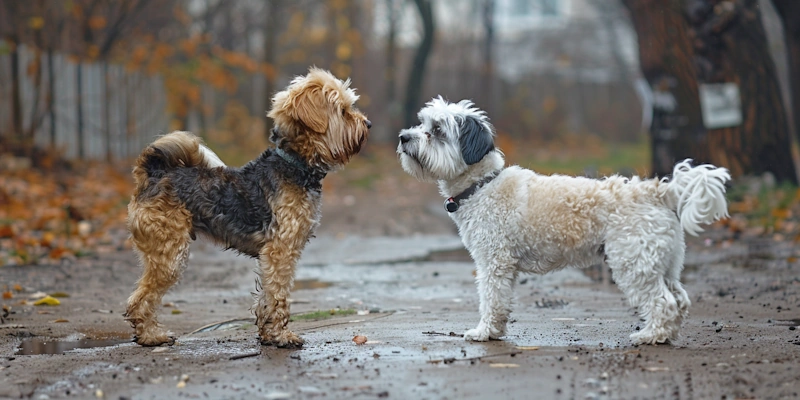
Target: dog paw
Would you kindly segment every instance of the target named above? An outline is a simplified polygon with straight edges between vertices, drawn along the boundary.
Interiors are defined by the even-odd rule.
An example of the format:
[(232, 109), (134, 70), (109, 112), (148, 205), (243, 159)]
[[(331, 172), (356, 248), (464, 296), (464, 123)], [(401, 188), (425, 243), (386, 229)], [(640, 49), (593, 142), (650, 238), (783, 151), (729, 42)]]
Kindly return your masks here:
[(488, 341), (490, 338), (490, 333), (488, 329), (480, 327), (473, 329), (469, 330), (464, 333), (464, 339), (468, 341)]
[(637, 332), (630, 335), (630, 339), (632, 340), (635, 345), (643, 345), (648, 344), (652, 345), (663, 344), (667, 344), (670, 342), (670, 338), (666, 335), (662, 334), (663, 335), (655, 334), (654, 332), (646, 330), (641, 331)]
[(132, 341), (142, 346), (148, 347), (152, 347), (159, 346), (165, 344), (172, 346), (176, 342), (176, 337), (163, 333), (164, 334), (134, 336)]
[(292, 332), (286, 331), (280, 334), (275, 337), (268, 339), (261, 338), (260, 343), (265, 346), (275, 346), (279, 348), (296, 349), (303, 348), (304, 340)]

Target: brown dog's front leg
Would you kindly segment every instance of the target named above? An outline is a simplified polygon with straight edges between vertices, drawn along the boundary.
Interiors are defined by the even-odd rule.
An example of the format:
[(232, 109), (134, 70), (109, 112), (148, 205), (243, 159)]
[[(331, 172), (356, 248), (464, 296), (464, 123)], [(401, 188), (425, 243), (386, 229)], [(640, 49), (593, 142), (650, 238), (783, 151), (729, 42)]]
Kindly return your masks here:
[(259, 254), (259, 265), (261, 269), (261, 280), (263, 289), (258, 298), (254, 310), (262, 344), (293, 348), (301, 347), (304, 341), (287, 328), (290, 316), (290, 309), (288, 300), (294, 281), (296, 264), (316, 222), (315, 209), (312, 204), (298, 199), (304, 199), (304, 193), (294, 193), (290, 187), (284, 187), (271, 202), (274, 218), (270, 228), (269, 239)]

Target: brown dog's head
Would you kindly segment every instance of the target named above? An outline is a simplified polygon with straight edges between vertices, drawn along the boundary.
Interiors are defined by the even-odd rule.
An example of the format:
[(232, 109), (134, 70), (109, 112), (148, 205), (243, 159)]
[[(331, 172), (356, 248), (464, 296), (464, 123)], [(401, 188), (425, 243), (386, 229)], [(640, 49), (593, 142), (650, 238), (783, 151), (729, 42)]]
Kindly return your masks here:
[(339, 80), (327, 71), (312, 67), (307, 75), (296, 77), (285, 90), (274, 95), (268, 117), (273, 119), (275, 127), (271, 139), (281, 149), (293, 151), (306, 160), (309, 165), (330, 169), (346, 164), (353, 155), (357, 154), (367, 137), (371, 123), (354, 105), (359, 96), (349, 87), (350, 81)]

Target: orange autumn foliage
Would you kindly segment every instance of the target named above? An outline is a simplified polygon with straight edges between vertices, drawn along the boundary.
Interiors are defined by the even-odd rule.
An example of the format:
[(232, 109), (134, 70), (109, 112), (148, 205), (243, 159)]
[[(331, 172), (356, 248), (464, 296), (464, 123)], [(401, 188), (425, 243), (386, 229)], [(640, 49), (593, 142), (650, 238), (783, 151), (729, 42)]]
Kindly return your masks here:
[(7, 264), (44, 264), (57, 262), (64, 257), (73, 257), (121, 247), (126, 236), (125, 231), (126, 205), (130, 195), (130, 179), (127, 173), (104, 165), (86, 165), (69, 172), (46, 172), (39, 170), (0, 171), (0, 266)]

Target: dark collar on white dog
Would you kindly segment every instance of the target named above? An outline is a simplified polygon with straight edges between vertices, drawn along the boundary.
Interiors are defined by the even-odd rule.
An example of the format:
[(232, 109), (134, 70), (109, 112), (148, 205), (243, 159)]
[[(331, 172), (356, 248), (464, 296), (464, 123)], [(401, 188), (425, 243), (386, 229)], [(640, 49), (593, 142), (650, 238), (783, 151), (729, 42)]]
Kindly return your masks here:
[(496, 177), (499, 172), (497, 172), (483, 178), (481, 180), (474, 183), (458, 195), (449, 198), (445, 200), (444, 205), (445, 210), (449, 213), (452, 213), (458, 210), (460, 205), (460, 202), (467, 199), (473, 194), (481, 187), (486, 184), (490, 182)]

